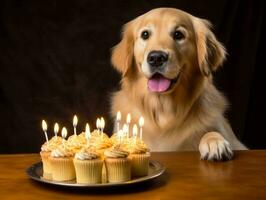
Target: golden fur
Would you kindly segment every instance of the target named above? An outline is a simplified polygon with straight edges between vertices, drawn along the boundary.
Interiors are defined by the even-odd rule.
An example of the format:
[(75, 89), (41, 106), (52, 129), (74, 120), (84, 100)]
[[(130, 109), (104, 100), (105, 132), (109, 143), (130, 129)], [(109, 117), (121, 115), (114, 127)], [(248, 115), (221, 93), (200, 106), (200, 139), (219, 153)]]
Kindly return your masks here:
[[(131, 113), (132, 117), (132, 124), (137, 123), (140, 116), (143, 115), (145, 119), (145, 123), (143, 135), (145, 142), (155, 151), (199, 150), (203, 159), (213, 160), (230, 159), (232, 156), (232, 149), (245, 149), (245, 146), (238, 141), (223, 114), (227, 106), (227, 102), (224, 96), (215, 87), (212, 82), (212, 72), (216, 71), (225, 59), (226, 52), (224, 47), (216, 38), (210, 29), (210, 22), (193, 16), (183, 11), (171, 8), (159, 8), (151, 11), (131, 21), (124, 26), (121, 42), (114, 47), (112, 54), (112, 64), (122, 75), (121, 86), (121, 90), (113, 94), (112, 101), (112, 115), (115, 117), (117, 110), (121, 111), (124, 120), (127, 113)], [(164, 75), (168, 78), (179, 77), (173, 88), (169, 91), (162, 93), (155, 93), (151, 92), (147, 89), (148, 73), (147, 65), (145, 61), (147, 54), (153, 50), (163, 50), (169, 53), (169, 65)], [(168, 34), (173, 29), (181, 29), (186, 37), (184, 40), (179, 43), (175, 42)], [(150, 30), (153, 34), (147, 41), (143, 41), (139, 36), (140, 32), (145, 28)]]

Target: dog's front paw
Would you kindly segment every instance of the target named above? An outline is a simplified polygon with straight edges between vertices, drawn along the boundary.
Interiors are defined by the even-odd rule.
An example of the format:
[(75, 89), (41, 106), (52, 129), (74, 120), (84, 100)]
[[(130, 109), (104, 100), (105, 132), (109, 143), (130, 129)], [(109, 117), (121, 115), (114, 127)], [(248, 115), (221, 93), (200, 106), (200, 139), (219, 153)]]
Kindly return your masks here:
[(208, 132), (202, 137), (199, 145), (199, 149), (201, 157), (201, 159), (213, 161), (217, 161), (228, 160), (232, 159), (233, 155), (233, 152), (230, 144), (220, 133), (216, 132)]

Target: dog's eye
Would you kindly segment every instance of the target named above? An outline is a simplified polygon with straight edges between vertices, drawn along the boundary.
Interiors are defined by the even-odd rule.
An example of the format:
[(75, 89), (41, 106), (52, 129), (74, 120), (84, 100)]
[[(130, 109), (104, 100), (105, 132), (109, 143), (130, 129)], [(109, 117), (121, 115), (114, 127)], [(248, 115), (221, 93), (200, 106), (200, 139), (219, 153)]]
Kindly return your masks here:
[(146, 30), (144, 30), (141, 34), (141, 38), (144, 40), (146, 40), (150, 37), (150, 33)]
[(173, 34), (173, 38), (176, 40), (181, 40), (185, 38), (185, 35), (180, 31), (176, 30)]

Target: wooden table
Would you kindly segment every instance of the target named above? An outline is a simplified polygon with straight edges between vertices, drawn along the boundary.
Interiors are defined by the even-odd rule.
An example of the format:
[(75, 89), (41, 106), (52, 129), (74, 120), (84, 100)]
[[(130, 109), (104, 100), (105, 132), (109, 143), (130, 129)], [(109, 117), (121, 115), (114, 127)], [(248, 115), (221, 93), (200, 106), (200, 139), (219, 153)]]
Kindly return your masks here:
[(199, 156), (198, 152), (153, 153), (151, 158), (159, 161), (165, 165), (167, 169), (166, 173), (153, 181), (129, 187), (100, 189), (100, 190), (69, 189), (41, 184), (30, 180), (25, 173), (26, 168), (32, 164), (40, 160), (39, 155), (35, 154), (0, 155), (0, 200), (11, 199), (23, 199), (27, 200), (36, 199), (42, 200), (43, 199), (70, 199), (74, 200), (85, 199), (114, 199), (119, 200), (124, 199), (131, 200), (129, 199), (139, 200), (143, 199), (147, 200), (166, 199), (247, 199), (251, 200), (256, 199), (266, 199), (266, 151), (236, 151), (234, 160), (220, 163), (203, 161), (199, 160)]

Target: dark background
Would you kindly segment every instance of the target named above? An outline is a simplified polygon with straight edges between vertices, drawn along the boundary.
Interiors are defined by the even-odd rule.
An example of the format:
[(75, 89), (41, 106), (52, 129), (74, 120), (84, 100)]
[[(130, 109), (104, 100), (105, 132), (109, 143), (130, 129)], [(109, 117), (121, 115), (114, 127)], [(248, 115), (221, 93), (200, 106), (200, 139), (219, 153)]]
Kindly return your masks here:
[(109, 97), (111, 92), (118, 89), (119, 76), (110, 66), (110, 48), (119, 41), (121, 26), (125, 23), (146, 12), (153, 8), (162, 7), (173, 7), (181, 9), (199, 17), (209, 19), (214, 25), (214, 31), (220, 41), (224, 43), (228, 51), (229, 55), (222, 69), (216, 73), (215, 84), (228, 98), (231, 104), (230, 108), (226, 114), (229, 119), (236, 134), (249, 148), (266, 148), (265, 91), (266, 80), (264, 72), (265, 64), (264, 52), (265, 48), (265, 25), (264, 4), (262, 0), (252, 1), (243, 0), (239, 1), (225, 0), (216, 1), (210, 0), (201, 1), (189, 0), (150, 1), (122, 0), (103, 1), (95, 0), (62, 1), (56, 0), (8, 0), (0, 2), (0, 153), (38, 152), (45, 139), (41, 129), (41, 119), (47, 119), (50, 137), (52, 135), (53, 125), (56, 120), (61, 125), (66, 125), (70, 131), (73, 116), (76, 112), (80, 120), (78, 130), (82, 131), (87, 121), (94, 127), (96, 117), (103, 115), (108, 125), (106, 131), (111, 132), (112, 127), (109, 111)]

